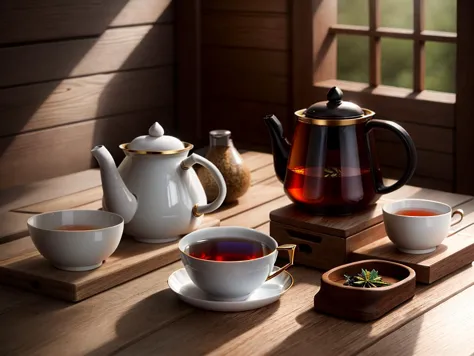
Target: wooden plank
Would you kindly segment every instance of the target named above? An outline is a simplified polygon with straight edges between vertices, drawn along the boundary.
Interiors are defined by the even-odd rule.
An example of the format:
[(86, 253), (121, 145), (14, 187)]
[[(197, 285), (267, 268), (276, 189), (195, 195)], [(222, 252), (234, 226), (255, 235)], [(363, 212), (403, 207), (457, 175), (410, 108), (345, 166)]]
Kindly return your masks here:
[[(438, 190), (442, 191), (453, 192), (454, 182), (445, 180), (429, 178), (424, 176), (415, 175), (409, 180), (408, 185)], [(396, 179), (402, 176), (403, 172), (402, 169), (392, 168), (394, 167), (381, 166), (381, 169), (384, 176), (389, 178)]]
[[(14, 241), (7, 244), (6, 248), (10, 250), (11, 258), (2, 258), (0, 265), (0, 281), (5, 284), (62, 299), (75, 302), (85, 299), (152, 271), (179, 260), (178, 242), (150, 245), (137, 242), (128, 237), (124, 237), (113, 255), (109, 257), (101, 267), (92, 271), (73, 273), (56, 269), (39, 254), (30, 238), (26, 238), (30, 244), (29, 249), (23, 241)], [(219, 220), (206, 216), (199, 228), (219, 226)]]
[[(23, 86), (0, 90), (0, 113), (3, 118), (0, 122), (0, 131), (4, 136), (59, 125), (136, 110), (141, 110), (161, 106), (173, 104), (173, 66), (165, 66), (159, 68), (109, 74), (103, 74), (38, 84)], [(5, 146), (2, 145), (1, 150), (5, 151)]]
[[(417, 149), (437, 152), (450, 153), (452, 154), (454, 150), (454, 130), (450, 128), (446, 128), (409, 123), (398, 122), (410, 135), (414, 142)], [(386, 130), (375, 130), (375, 136), (379, 141), (400, 142), (398, 138), (392, 133)]]
[(158, 22), (168, 22), (172, 20), (171, 0), (85, 0), (78, 2), (70, 0), (45, 0), (41, 2), (33, 0), (5, 0), (0, 3), (0, 44), (19, 42), (25, 42), (76, 37), (99, 35), (110, 25), (115, 26), (134, 25)]
[(173, 41), (173, 25), (165, 24), (161, 25), (150, 25), (111, 29), (107, 30), (98, 38), (88, 38), (12, 47), (0, 48), (0, 87), (36, 82), (62, 79), (68, 77), (83, 76), (106, 72), (172, 64), (174, 60)]
[[(369, 83), (371, 87), (376, 87), (381, 84), (381, 38), (374, 36), (370, 36), (369, 41), (370, 52), (369, 65), (369, 72), (370, 78)], [(381, 20), (381, 13), (380, 4), (379, 0), (369, 0), (369, 27), (370, 31), (375, 31), (380, 26)]]
[(224, 1), (220, 0), (204, 0), (203, 3), (203, 9), (208, 10), (240, 11), (261, 12), (271, 12), (286, 13), (288, 12), (286, 0), (254, 0), (250, 2), (243, 1), (239, 0), (228, 0)]
[(254, 228), (263, 224), (267, 223), (269, 220), (269, 212), (280, 207), (292, 202), (285, 196), (281, 197), (256, 207), (249, 212), (244, 212), (226, 219), (220, 224), (223, 226), (241, 226), (250, 228)]
[[(415, 40), (413, 44), (413, 52), (414, 56), (413, 69), (414, 67), (413, 76), (413, 88), (415, 92), (422, 92), (425, 88), (425, 42), (420, 40)], [(425, 0), (414, 1), (414, 13), (413, 15), (414, 23), (413, 29), (415, 36), (420, 36), (425, 29), (425, 9), (426, 7)]]
[(14, 138), (6, 138), (0, 139), (0, 150), (2, 154), (0, 161), (0, 189), (5, 189), (9, 187), (27, 184), (40, 180), (88, 169), (94, 165), (90, 150), (96, 144), (105, 144), (119, 163), (125, 157), (118, 147), (120, 143), (127, 142), (137, 136), (146, 133), (150, 125), (158, 119), (165, 128), (171, 126), (172, 119), (170, 109), (163, 108), (126, 114), (73, 124), (19, 135)]
[[(265, 167), (271, 164), (273, 164), (273, 157), (271, 154), (263, 153), (257, 153), (257, 154), (249, 157), (245, 154), (241, 155), (249, 169), (252, 173), (257, 170), (263, 167)], [(269, 178), (274, 175), (274, 174), (267, 177), (268, 178)]]
[(40, 181), (36, 181), (27, 185), (14, 187), (9, 189), (0, 190), (0, 213), (16, 209), (20, 207), (37, 203), (52, 199), (59, 198), (64, 195), (71, 194), (91, 188), (99, 186), (101, 183), (100, 174), (98, 169), (90, 169), (68, 175), (62, 176)]
[(204, 46), (202, 53), (202, 70), (206, 73), (213, 72), (221, 74), (225, 74), (232, 72), (247, 76), (252, 75), (266, 75), (286, 77), (290, 74), (288, 65), (289, 59), (289, 53), (284, 51), (272, 51), (248, 48), (229, 48), (209, 46)]
[[(288, 116), (288, 107), (283, 105), (226, 99), (224, 100), (216, 100), (213, 98), (205, 98), (203, 105), (203, 117), (206, 117), (202, 124), (202, 131), (208, 133), (211, 129), (221, 128), (230, 130), (236, 147), (240, 149), (249, 148), (248, 146), (253, 144), (268, 148), (270, 147), (270, 136), (266, 127), (263, 122), (263, 117), (268, 114), (275, 114), (283, 123), (285, 130), (285, 134), (289, 134), (290, 128)], [(251, 131), (247, 127), (252, 127)]]
[(403, 253), (399, 252), (395, 246), (388, 237), (373, 242), (354, 251), (350, 256), (351, 261), (355, 261), (373, 259), (380, 259), (400, 263), (410, 267), (415, 270), (417, 282), (430, 284), (467, 265), (470, 265), (474, 260), (474, 235), (462, 232), (447, 237), (437, 249), (433, 253), (417, 255)]
[[(14, 240), (28, 235), (27, 227), (27, 221), (33, 214), (28, 214), (12, 212), (6, 212), (1, 214), (0, 215), (0, 244)], [(3, 244), (1, 248), (3, 250)]]
[(272, 200), (282, 197), (284, 194), (283, 188), (280, 182), (275, 178), (266, 180), (250, 187), (246, 194), (239, 199), (238, 204), (232, 204), (224, 205), (215, 212), (210, 215), (221, 220), (222, 224), (227, 219), (231, 217), (253, 209)]
[(251, 185), (254, 185), (260, 182), (274, 177), (275, 176), (275, 172), (274, 168), (273, 163), (271, 164), (263, 167), (259, 169), (252, 172), (251, 175)]
[(202, 102), (201, 91), (202, 87), (201, 58), (202, 27), (201, 10), (201, 0), (194, 1), (190, 2), (185, 0), (176, 0), (175, 2), (177, 17), (176, 27), (177, 75), (177, 126), (181, 139), (194, 142), (196, 144), (200, 144), (204, 142), (204, 136), (201, 128), (202, 124), (201, 119), (202, 111), (201, 106)]
[(474, 152), (474, 141), (471, 134), (474, 130), (474, 107), (472, 103), (472, 98), (474, 94), (474, 69), (472, 62), (469, 58), (469, 54), (474, 52), (474, 42), (471, 37), (474, 32), (474, 23), (470, 14), (474, 13), (474, 2), (470, 1), (459, 2), (457, 5), (457, 32), (458, 34), (456, 50), (456, 89), (455, 122), (456, 129), (455, 144), (456, 144), (455, 151), (456, 156), (455, 169), (455, 190), (462, 193), (469, 194), (474, 194), (474, 166), (472, 163), (472, 152)]
[(252, 75), (245, 75), (241, 73), (229, 71), (212, 71), (203, 73), (205, 79), (203, 81), (203, 96), (208, 100), (222, 99), (253, 100), (261, 102), (281, 104), (284, 105), (288, 103), (288, 78), (281, 76), (267, 75), (260, 73), (255, 73)]
[(400, 356), (409, 355), (426, 356), (446, 354), (459, 355), (470, 355), (474, 354), (474, 344), (472, 341), (472, 331), (474, 327), (474, 308), (472, 308), (472, 301), (474, 298), (474, 286), (457, 295), (429, 311), (389, 334), (359, 354), (361, 356), (381, 355)]
[(70, 209), (100, 200), (102, 198), (103, 192), (102, 187), (98, 186), (87, 190), (63, 196), (53, 199), (15, 209), (16, 212), (32, 213), (35, 214), (66, 209)]
[[(453, 180), (454, 157), (450, 154), (422, 150), (418, 149), (417, 151), (418, 157), (417, 167), (415, 173), (422, 176), (436, 178), (450, 181)], [(404, 148), (400, 142), (378, 142), (376, 145), (376, 151), (379, 157), (380, 164), (394, 168), (400, 168), (404, 169), (405, 165), (406, 155)]]
[(288, 50), (288, 20), (286, 15), (282, 14), (235, 13), (207, 11), (203, 13), (202, 25), (203, 23), (203, 43), (207, 45), (218, 45), (236, 47), (247, 47), (263, 49), (280, 50)]
[[(230, 354), (314, 354), (316, 344), (318, 355), (353, 355), (410, 321), (472, 285), (474, 275), (472, 267), (428, 287), (418, 287), (415, 297), (394, 310), (381, 319), (371, 323), (351, 322), (317, 313), (313, 310), (313, 296), (319, 290), (318, 281), (319, 273), (313, 270), (300, 267), (290, 269), (297, 283), (281, 298), (280, 302), (259, 310), (245, 313), (213, 313), (197, 310), (166, 326), (121, 350), (117, 355), (169, 353), (184, 354), (190, 353), (205, 354), (212, 353), (221, 355)], [(214, 331), (219, 327), (219, 333)]]

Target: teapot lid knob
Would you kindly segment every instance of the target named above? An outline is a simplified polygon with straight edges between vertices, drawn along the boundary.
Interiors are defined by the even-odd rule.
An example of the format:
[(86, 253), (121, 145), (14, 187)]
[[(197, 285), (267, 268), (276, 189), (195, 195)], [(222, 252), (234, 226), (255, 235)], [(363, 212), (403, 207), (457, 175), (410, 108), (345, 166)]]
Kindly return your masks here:
[(336, 104), (340, 104), (342, 102), (343, 94), (342, 90), (340, 88), (336, 87), (333, 87), (328, 91), (327, 96), (327, 100), (332, 103)]
[(160, 137), (164, 135), (164, 130), (162, 126), (157, 122), (156, 122), (150, 127), (148, 132), (150, 136), (155, 137)]

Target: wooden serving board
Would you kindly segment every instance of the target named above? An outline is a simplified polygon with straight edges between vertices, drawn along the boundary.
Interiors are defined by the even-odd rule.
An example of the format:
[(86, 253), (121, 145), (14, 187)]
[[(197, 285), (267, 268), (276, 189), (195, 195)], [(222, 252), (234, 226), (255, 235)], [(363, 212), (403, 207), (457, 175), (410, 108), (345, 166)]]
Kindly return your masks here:
[(408, 266), (415, 270), (417, 281), (423, 283), (430, 284), (463, 267), (470, 264), (474, 261), (474, 228), (470, 227), (445, 239), (441, 245), (432, 253), (417, 255), (400, 252), (390, 240), (386, 237), (371, 243), (356, 250), (349, 257), (351, 261), (371, 259), (381, 259), (400, 263)]
[(382, 213), (382, 207), (385, 202), (380, 201), (374, 205), (359, 213), (345, 216), (321, 216), (309, 213), (297, 208), (294, 204), (290, 204), (279, 209), (273, 210), (270, 214), (270, 220), (276, 222), (311, 231), (344, 238), (354, 235), (370, 227), (382, 222), (383, 218)]
[[(171, 263), (179, 260), (178, 241), (165, 244), (147, 244), (137, 242), (131, 238), (124, 236), (119, 246), (113, 255), (99, 268), (95, 270), (82, 272), (73, 272), (63, 271), (55, 268), (45, 259), (39, 253), (29, 237), (3, 244), (2, 249), (3, 258), (0, 262), (0, 282), (32, 291), (73, 302), (77, 302), (114, 287)], [(200, 228), (220, 225), (220, 220), (212, 217), (206, 216)]]

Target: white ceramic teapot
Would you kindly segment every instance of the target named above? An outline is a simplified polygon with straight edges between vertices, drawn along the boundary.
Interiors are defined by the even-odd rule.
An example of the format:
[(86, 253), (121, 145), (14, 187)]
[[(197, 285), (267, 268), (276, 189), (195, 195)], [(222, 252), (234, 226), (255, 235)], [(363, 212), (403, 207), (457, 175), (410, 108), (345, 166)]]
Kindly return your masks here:
[[(104, 146), (100, 145), (93, 148), (92, 153), (99, 163), (104, 194), (103, 199), (103, 209), (121, 215), (125, 222), (125, 233), (132, 236), (138, 241), (150, 243), (163, 243), (175, 240), (198, 227), (202, 220), (202, 215), (218, 209), (226, 197), (226, 186), (223, 176), (211, 162), (196, 154), (187, 155), (194, 145), (180, 141), (175, 137), (164, 135), (164, 129), (156, 122), (149, 128), (149, 135), (136, 137), (132, 142), (120, 145), (126, 156), (117, 169), (110, 153)], [(209, 170), (219, 186), (219, 196), (208, 205), (204, 190), (192, 166), (197, 163)]]

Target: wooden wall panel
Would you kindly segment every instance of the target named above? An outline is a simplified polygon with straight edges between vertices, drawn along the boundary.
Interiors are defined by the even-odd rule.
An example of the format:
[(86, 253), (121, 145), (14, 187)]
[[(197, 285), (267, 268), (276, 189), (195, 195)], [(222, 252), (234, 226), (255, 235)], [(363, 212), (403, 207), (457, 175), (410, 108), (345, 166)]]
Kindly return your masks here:
[(50, 82), (0, 90), (0, 134), (9, 135), (64, 124), (125, 112), (166, 105), (171, 105), (173, 101), (173, 66), (168, 66), (159, 68), (90, 76), (63, 80), (59, 82)]
[(230, 12), (211, 12), (204, 12), (202, 21), (203, 29), (203, 43), (206, 45), (212, 45), (236, 47), (247, 47), (264, 49), (285, 50), (289, 50), (288, 37), (288, 19), (286, 15), (280, 14), (229, 13)]
[(137, 136), (146, 133), (150, 125), (158, 119), (165, 128), (172, 125), (172, 114), (170, 110), (165, 108), (120, 115), (28, 133), (16, 136), (11, 142), (10, 138), (0, 138), (0, 150), (2, 154), (0, 161), (0, 189), (5, 189), (13, 186), (25, 184), (44, 179), (88, 169), (95, 164), (91, 155), (90, 150), (97, 144), (105, 144), (119, 163), (124, 157), (118, 147), (119, 143), (127, 142)]
[(1, 0), (0, 5), (0, 44), (89, 36), (101, 35), (109, 26), (120, 26), (159, 22), (168, 22), (172, 20), (171, 0), (41, 0)]
[(205, 0), (203, 3), (203, 8), (206, 9), (218, 10), (239, 11), (247, 11), (262, 12), (271, 13), (275, 12), (280, 13), (287, 13), (288, 9), (287, 0), (253, 0), (249, 1), (235, 0)]
[(0, 87), (36, 82), (55, 80), (71, 77), (89, 75), (99, 73), (125, 70), (169, 64), (174, 63), (173, 40), (173, 27), (170, 23), (162, 25), (149, 25), (110, 29), (106, 31), (98, 38), (91, 38), (43, 43), (30, 45), (0, 48)]

